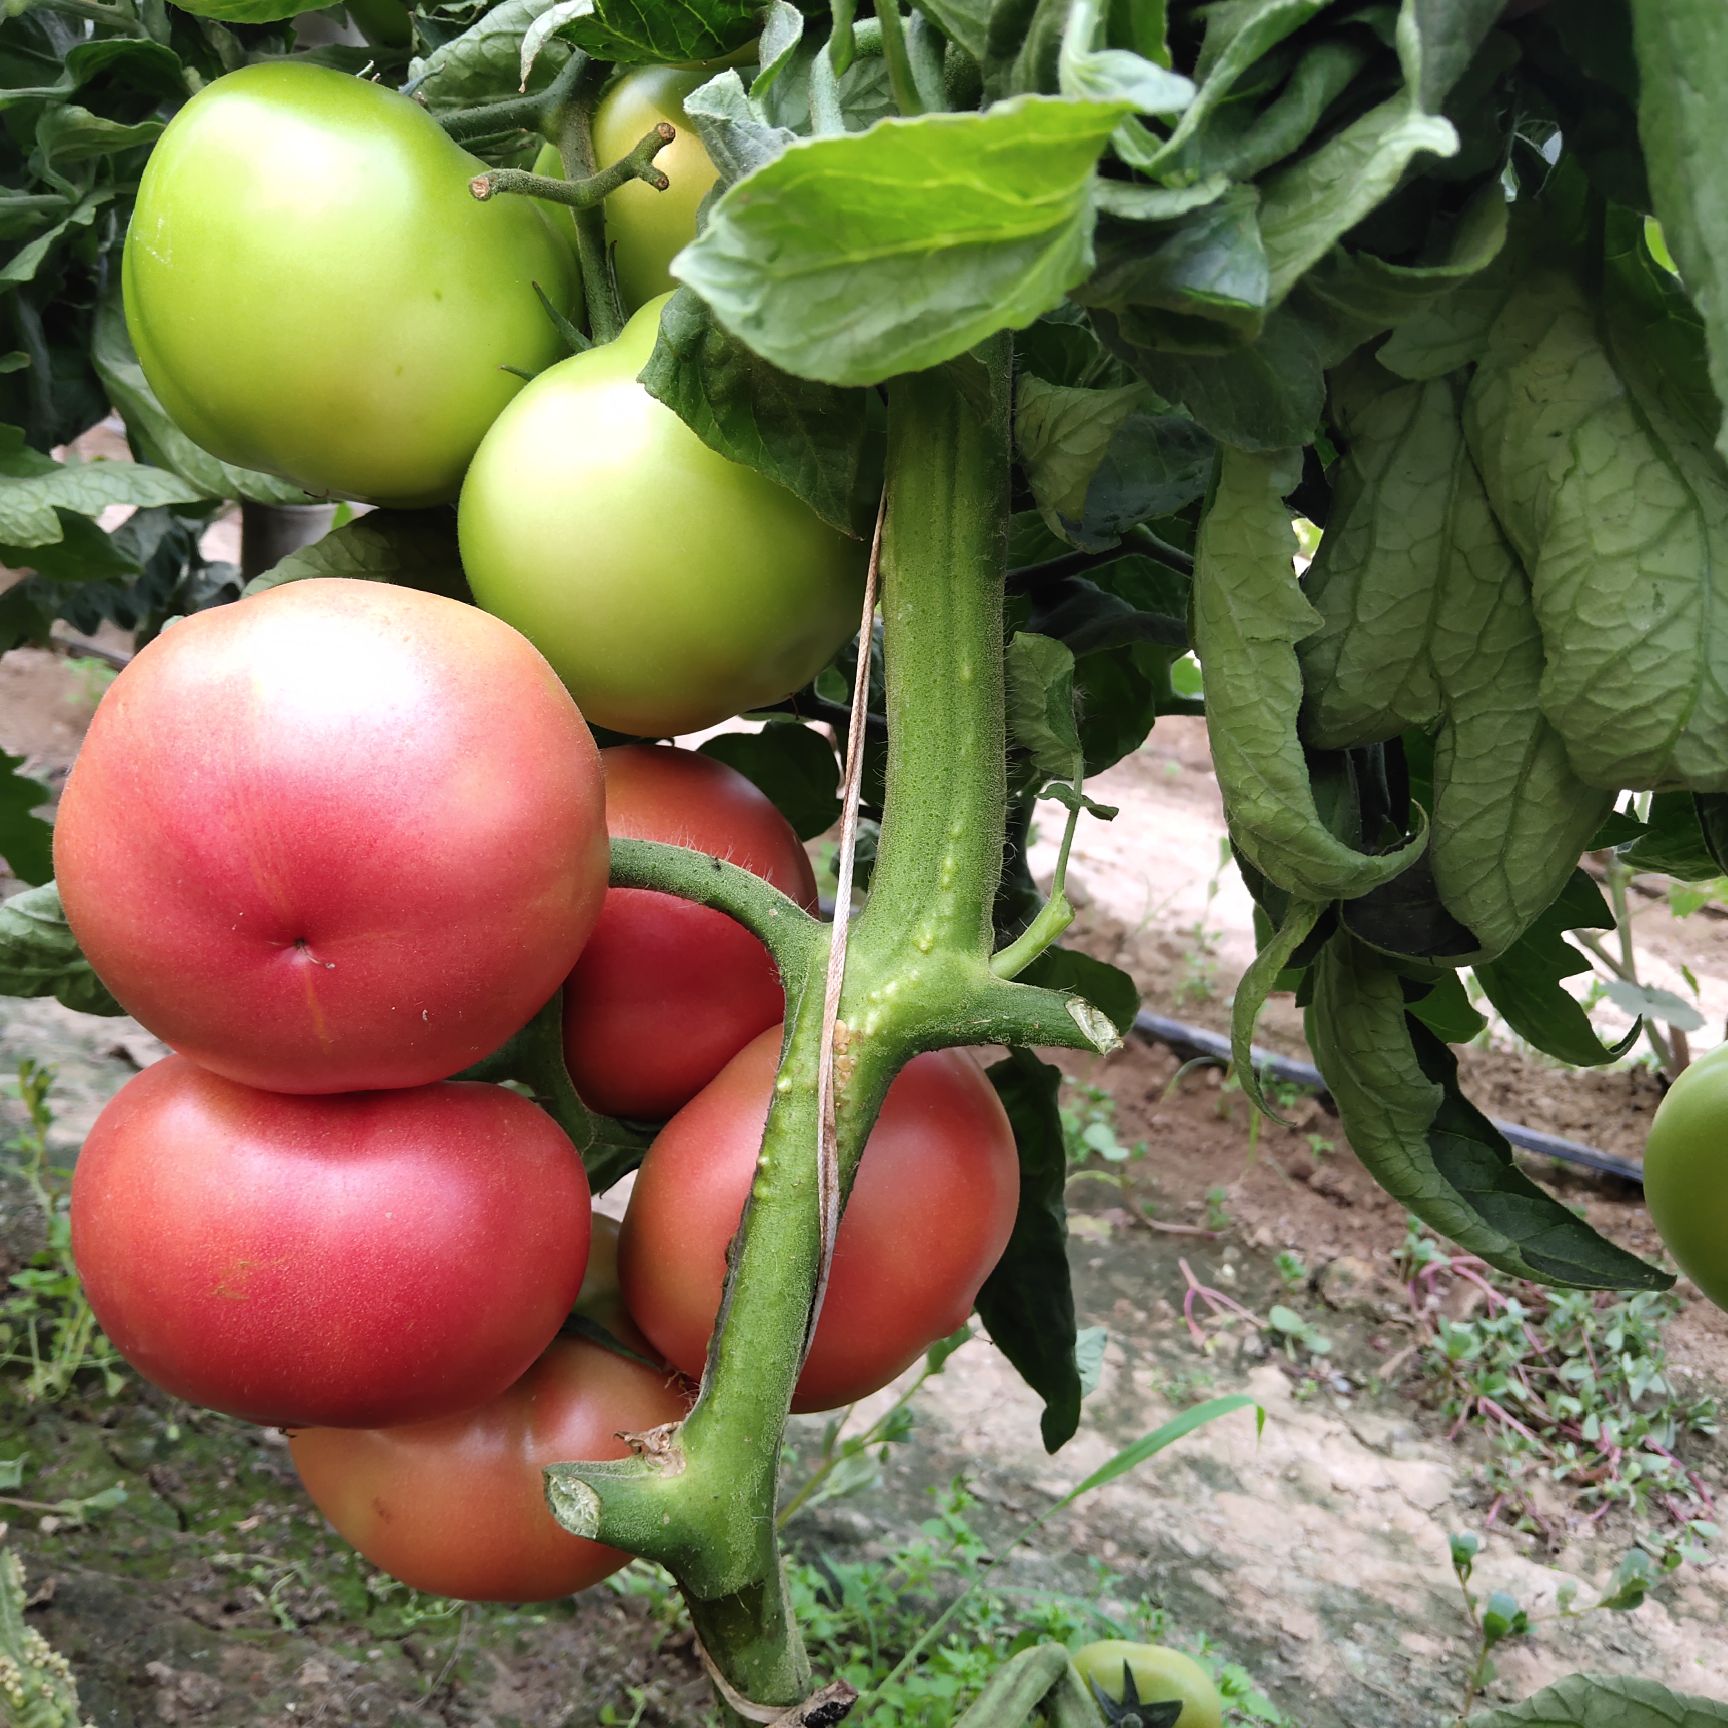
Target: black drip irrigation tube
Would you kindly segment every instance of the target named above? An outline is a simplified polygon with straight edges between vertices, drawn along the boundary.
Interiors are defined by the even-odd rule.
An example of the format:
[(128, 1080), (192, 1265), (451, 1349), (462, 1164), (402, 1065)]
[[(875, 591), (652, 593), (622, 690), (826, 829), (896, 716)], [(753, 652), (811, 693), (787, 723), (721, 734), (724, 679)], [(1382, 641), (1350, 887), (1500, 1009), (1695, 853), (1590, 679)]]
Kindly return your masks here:
[[(1643, 1176), (1641, 1166), (1589, 1146), (1493, 1117), (1491, 1123), (1513, 1146), (1642, 1188)], [(1163, 1045), (1185, 1060), (1203, 1060), (1228, 1065), (1231, 1060), (1230, 1040), (1210, 1030), (1141, 1010), (1136, 1016), (1133, 1030), (1146, 1039)], [(1336, 1108), (1320, 1071), (1310, 1064), (1282, 1057), (1256, 1046), (1251, 1049), (1251, 1060), (1258, 1075), (1301, 1088), (1318, 1096), (1328, 1109)]]

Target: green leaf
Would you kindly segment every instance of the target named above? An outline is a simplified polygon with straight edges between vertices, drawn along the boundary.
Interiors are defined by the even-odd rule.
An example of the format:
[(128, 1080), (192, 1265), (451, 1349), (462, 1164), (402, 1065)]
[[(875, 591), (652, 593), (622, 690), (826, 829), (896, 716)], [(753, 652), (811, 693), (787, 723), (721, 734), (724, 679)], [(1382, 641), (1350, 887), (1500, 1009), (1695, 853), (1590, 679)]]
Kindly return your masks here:
[(1652, 797), (1646, 827), (1639, 837), (1620, 851), (1623, 860), (1637, 870), (1664, 873), (1685, 882), (1711, 881), (1724, 870), (1706, 840), (1700, 817), (1699, 800), (1685, 793), (1657, 793)]
[(113, 1016), (122, 1012), (82, 955), (66, 921), (55, 884), (49, 882), (14, 895), (0, 903), (0, 994), (21, 997), (53, 996), (67, 1007), (86, 1013)]
[(537, 21), (537, 31), (554, 20), (558, 35), (596, 58), (624, 64), (654, 64), (715, 60), (742, 46), (758, 33), (758, 7), (753, 0), (682, 0), (675, 6), (663, 0), (563, 0)]
[(1245, 1095), (1256, 1109), (1276, 1121), (1284, 1122), (1266, 1103), (1252, 1053), (1253, 1034), (1262, 1008), (1298, 949), (1309, 936), (1324, 908), (1315, 902), (1291, 898), (1282, 922), (1260, 949), (1239, 982), (1232, 1002), (1231, 1043), (1233, 1071)]
[(1701, 1030), (1705, 1024), (1704, 1018), (1697, 1008), (1674, 993), (1661, 988), (1615, 978), (1603, 981), (1603, 992), (1625, 1013), (1640, 1018), (1659, 1021), (1686, 1032)]
[(1155, 516), (1172, 514), (1203, 495), (1214, 460), (1214, 441), (1185, 417), (1154, 412), (1144, 385), (1102, 389), (1068, 388), (1023, 372), (1016, 387), (1015, 438), (1026, 476), (1043, 518), (1053, 532), (1084, 550), (1104, 550), (1116, 544), (1129, 527)]
[(1059, 990), (1072, 991), (1103, 1012), (1125, 1037), (1131, 1030), (1140, 1005), (1140, 990), (1129, 973), (1081, 951), (1052, 946), (1039, 955), (1018, 975), (1021, 982)]
[(246, 584), (246, 597), (291, 582), (310, 578), (335, 577), (392, 583), (466, 600), (469, 595), (457, 554), (455, 517), (447, 507), (421, 510), (374, 510), (359, 516), (295, 552)]
[(121, 152), (149, 142), (162, 132), (165, 122), (156, 119), (125, 124), (74, 105), (46, 109), (36, 127), (36, 146), (44, 168), (77, 163)]
[(178, 7), (197, 16), (232, 24), (258, 24), (276, 22), (295, 16), (303, 7), (303, 0), (174, 0)]
[(770, 123), (752, 100), (736, 68), (727, 67), (684, 99), (683, 106), (687, 119), (695, 125), (709, 157), (719, 171), (722, 183), (729, 185), (775, 158), (798, 137), (791, 129)]
[(839, 765), (831, 745), (816, 731), (796, 723), (770, 723), (758, 734), (723, 733), (702, 743), (700, 751), (728, 764), (753, 782), (780, 810), (801, 839), (807, 840), (827, 831), (839, 820), (841, 807), (838, 795)]
[[(1540, 708), (1543, 649), (1525, 575), (1498, 527), (1465, 444), (1454, 379), (1400, 384), (1370, 361), (1343, 368), (1333, 389), (1346, 449), (1335, 471), (1333, 513), (1309, 574), (1307, 592), (1323, 623), (1299, 648), (1307, 687), (1306, 730), (1313, 742), (1334, 749), (1383, 740), (1441, 719), (1433, 770), (1434, 802), (1429, 862), (1440, 901), (1488, 955), (1502, 951), (1552, 901), (1611, 803), (1611, 796), (1582, 783)], [(1469, 950), (1448, 945), (1436, 951), (1462, 959)]]
[(90, 361), (108, 393), (109, 400), (125, 422), (129, 441), (141, 459), (182, 476), (205, 498), (233, 498), (265, 503), (306, 503), (307, 492), (287, 480), (230, 465), (208, 454), (179, 429), (150, 388), (126, 331), (119, 292), (107, 294), (98, 309), (92, 332)]
[(58, 463), (28, 448), (18, 428), (0, 425), (0, 543), (25, 548), (58, 543), (64, 535), (58, 510), (94, 517), (111, 505), (151, 506), (200, 502), (206, 494), (180, 477), (160, 468), (123, 461), (98, 460)]
[(1495, 960), (1477, 963), (1472, 970), (1495, 1009), (1518, 1035), (1559, 1060), (1578, 1066), (1599, 1066), (1625, 1055), (1636, 1042), (1642, 1028), (1636, 1024), (1617, 1046), (1602, 1043), (1581, 1003), (1561, 986), (1561, 980), (1590, 970), (1590, 961), (1564, 938), (1568, 929), (1612, 927), (1613, 921), (1594, 882), (1580, 870), (1574, 873), (1571, 889), (1543, 912), (1520, 938)]
[(867, 132), (803, 139), (717, 200), (702, 234), (674, 260), (674, 273), (706, 300), (724, 327), (785, 372), (838, 384), (869, 384), (951, 360), (998, 330), (1023, 328), (1061, 301), (1091, 268), (1092, 169), (1123, 109), (1110, 105), (1022, 96), (984, 112), (886, 120)]
[(1319, 623), (1294, 571), (1295, 534), (1283, 498), (1297, 477), (1294, 459), (1225, 451), (1218, 485), (1199, 531), (1194, 586), (1194, 647), (1203, 667), (1215, 763), (1233, 842), (1264, 876), (1304, 898), (1319, 901), (1356, 896), (1395, 876), (1423, 851), (1420, 837), (1386, 855), (1363, 854), (1333, 836), (1321, 818), (1295, 726), (1303, 691), (1295, 645)]
[[(409, 64), (410, 86), (435, 112), (475, 106), (519, 94), (522, 83), (522, 47), (525, 33), (550, 6), (553, 0), (505, 0), (485, 11), (471, 27)], [(553, 77), (566, 52), (561, 44), (550, 44), (538, 55), (528, 87), (541, 88)]]
[(1344, 934), (1329, 943), (1316, 963), (1314, 994), (1307, 1013), (1308, 1041), (1335, 1101), (1352, 1147), (1377, 1183), (1424, 1222), (1505, 1273), (1567, 1288), (1664, 1289), (1672, 1279), (1607, 1241), (1520, 1172), (1502, 1135), (1458, 1091), (1452, 1052), (1406, 1010), (1404, 983), (1391, 967)]
[(997, 0), (913, 0), (917, 10), (930, 19), (949, 40), (963, 49), (973, 60), (982, 64), (989, 51), (991, 18), (996, 9)]
[(1045, 1402), (1040, 1429), (1047, 1451), (1054, 1453), (1078, 1428), (1081, 1398), (1072, 1282), (1066, 1254), (1066, 1151), (1057, 1099), (1061, 1073), (1025, 1050), (1015, 1050), (987, 1071), (1013, 1126), (1020, 1167), (1020, 1201), (1008, 1246), (978, 1295), (977, 1311), (991, 1337), (1028, 1385)]
[[(1631, 11), (1642, 97), (1638, 104), (1638, 123), (1652, 194), (1665, 239), (1705, 320), (1710, 374), (1718, 399), (1728, 403), (1728, 188), (1716, 166), (1728, 156), (1728, 111), (1721, 98), (1728, 81), (1728, 11), (1712, 0), (1633, 0)], [(1716, 448), (1728, 457), (1728, 432), (1717, 429)]]
[(1155, 175), (1176, 163), (1191, 140), (1256, 61), (1324, 9), (1330, 0), (1246, 0), (1245, 4), (1215, 8), (1208, 19), (1206, 38), (1195, 69), (1198, 91), (1158, 154), (1137, 166)]
[(1006, 655), (1006, 704), (1008, 728), (1012, 742), (1028, 754), (1036, 771), (1048, 778), (1071, 777), (1082, 752), (1075, 720), (1075, 656), (1065, 644), (1036, 633), (1021, 631), (1012, 636)]
[(0, 87), (0, 111), (28, 104), (62, 102), (99, 76), (118, 86), (132, 86), (156, 96), (184, 98), (183, 63), (171, 47), (142, 38), (108, 37), (74, 42), (65, 49), (58, 78), (52, 84)]
[(53, 873), (51, 853), (52, 826), (33, 812), (53, 799), (50, 788), (19, 773), (25, 759), (0, 749), (0, 854), (15, 877), (34, 886), (47, 882)]
[(1559, 1682), (1519, 1705), (1472, 1714), (1465, 1728), (1724, 1728), (1728, 1723), (1728, 1703), (1677, 1694), (1656, 1683), (1635, 1678), (1574, 1676)]
[(1720, 746), (1728, 721), (1728, 596), (1719, 574), (1728, 567), (1728, 472), (1712, 445), (1717, 419), (1696, 318), (1642, 246), (1641, 223), (1625, 212), (1611, 212), (1603, 292), (1591, 297), (1568, 271), (1552, 267), (1526, 273), (1496, 323), (1470, 389), (1465, 418), (1471, 446), (1502, 526), (1529, 570), (1545, 655), (1541, 702), (1580, 778), (1600, 788), (1686, 786), (1695, 791), (1728, 791), (1728, 758)]
[(866, 531), (875, 511), (882, 463), (882, 424), (874, 394), (845, 390), (787, 374), (758, 356), (716, 324), (708, 307), (690, 290), (681, 287), (662, 311), (656, 345), (640, 377), (648, 392), (674, 410), (710, 448), (786, 487), (833, 527), (854, 535)]
[(1413, 111), (1402, 95), (1369, 112), (1302, 159), (1271, 174), (1261, 187), (1260, 227), (1270, 271), (1271, 303), (1283, 299), (1301, 276), (1325, 255), (1336, 240), (1378, 207), (1396, 187), (1415, 156), (1428, 154), (1444, 158), (1457, 153), (1459, 139), (1449, 120)]
[(1728, 798), (1721, 795), (1700, 795), (1694, 800), (1702, 834), (1710, 854), (1723, 874), (1728, 874)]
[(1407, 0), (1401, 9), (1397, 41), (1407, 80), (1416, 101), (1425, 112), (1436, 113), (1464, 73), (1481, 42), (1505, 10), (1505, 0)]
[(1447, 1044), (1466, 1044), (1478, 1037), (1487, 1025), (1486, 1018), (1471, 1004), (1468, 993), (1458, 973), (1446, 970), (1426, 994), (1407, 1004), (1407, 1010)]
[(1268, 453), (1309, 443), (1322, 412), (1324, 384), (1320, 355), (1304, 322), (1282, 311), (1273, 313), (1255, 342), (1218, 355), (1182, 353), (1163, 344), (1161, 332), (1135, 316), (1133, 309), (1093, 307), (1089, 316), (1103, 344), (1125, 362), (1165, 400), (1180, 407), (1216, 439), (1246, 451)]

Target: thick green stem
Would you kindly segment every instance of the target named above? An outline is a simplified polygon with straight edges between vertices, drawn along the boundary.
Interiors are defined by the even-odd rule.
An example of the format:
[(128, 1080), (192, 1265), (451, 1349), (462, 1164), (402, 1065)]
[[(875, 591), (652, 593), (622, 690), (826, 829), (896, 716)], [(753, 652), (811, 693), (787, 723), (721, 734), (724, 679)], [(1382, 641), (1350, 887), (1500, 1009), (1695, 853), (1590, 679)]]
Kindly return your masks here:
[(555, 133), (561, 113), (587, 63), (587, 55), (574, 51), (546, 89), (476, 107), (438, 114), (439, 123), (450, 136), (458, 140), (499, 136), (516, 130)]
[(998, 338), (981, 351), (984, 358), (894, 380), (889, 389), (888, 501), (881, 556), (887, 756), (884, 816), (869, 902), (853, 936), (854, 952), (904, 962), (937, 951), (986, 959), (992, 943), (992, 908), (1000, 873), (1005, 801), (1002, 616), (1009, 478), (1009, 348)]
[[(625, 319), (605, 237), (602, 203), (573, 211), (589, 334), (595, 344), (612, 341), (621, 329)], [(594, 62), (585, 63), (560, 120), (556, 140), (566, 179), (573, 182), (590, 180), (598, 169), (592, 137), (593, 119), (606, 69)]]
[(877, 15), (880, 27), (881, 47), (896, 105), (902, 116), (918, 115), (924, 111), (924, 104), (914, 77), (897, 0), (879, 0)]

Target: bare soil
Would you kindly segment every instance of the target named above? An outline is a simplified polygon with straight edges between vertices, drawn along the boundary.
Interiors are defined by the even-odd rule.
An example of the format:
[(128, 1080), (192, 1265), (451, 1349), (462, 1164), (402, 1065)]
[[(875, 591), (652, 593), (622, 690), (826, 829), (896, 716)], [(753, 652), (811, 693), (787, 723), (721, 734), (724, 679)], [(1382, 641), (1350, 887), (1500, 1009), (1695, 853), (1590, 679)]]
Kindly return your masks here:
[[(928, 1489), (964, 1472), (983, 1501), (979, 1523), (999, 1541), (1117, 1450), (1199, 1397), (1246, 1391), (1267, 1413), (1263, 1434), (1242, 1414), (1206, 1429), (1065, 1513), (995, 1575), (1090, 1590), (1089, 1557), (1245, 1667), (1299, 1728), (1450, 1728), (1473, 1653), (1447, 1556), (1448, 1534), (1482, 1527), (1491, 1508), (1483, 1440), (1471, 1429), (1454, 1439), (1431, 1391), (1411, 1373), (1409, 1312), (1390, 1260), (1406, 1234), (1403, 1214), (1364, 1176), (1317, 1102), (1296, 1099), (1293, 1127), (1250, 1130), (1246, 1106), (1213, 1069), (1181, 1076), (1170, 1053), (1137, 1041), (1105, 1063), (1059, 1058), (1071, 1076), (1109, 1089), (1124, 1143), (1145, 1142), (1124, 1195), (1096, 1182), (1075, 1183), (1072, 1258), (1082, 1322), (1108, 1329), (1103, 1375), (1076, 1440), (1052, 1459), (1037, 1444), (1037, 1404), (986, 1340), (974, 1340), (920, 1396), (918, 1438), (895, 1452), (880, 1488), (821, 1509), (799, 1529), (805, 1550), (877, 1553), (903, 1540), (928, 1509)], [(695, 1658), (643, 1593), (602, 1590), (550, 1609), (431, 1612), (345, 1552), (301, 1499), (277, 1437), (163, 1401), (132, 1383), (111, 1399), (93, 1384), (59, 1408), (25, 1407), (10, 1376), (0, 1379), (0, 1460), (20, 1459), (21, 1485), (0, 1506), (40, 1596), (31, 1618), (76, 1666), (89, 1716), (103, 1726), (301, 1722), (592, 1728), (603, 1720), (692, 1728), (708, 1719)], [(1078, 939), (1132, 969), (1152, 1007), (1222, 1030), (1233, 982), (1253, 951), (1247, 895), (1220, 857), (1223, 822), (1198, 723), (1163, 721), (1145, 749), (1092, 788), (1124, 812), (1114, 825), (1084, 824), (1073, 873), (1084, 907)], [(1728, 1567), (1688, 1565), (1641, 1612), (1549, 1627), (1503, 1652), (1489, 1697), (1510, 1699), (1577, 1668), (1634, 1672), (1728, 1699)], [(1660, 1086), (1647, 1065), (1563, 1072), (1502, 1039), (1463, 1053), (1471, 1096), (1489, 1111), (1636, 1158)], [(56, 1144), (70, 1157), (106, 1097), (160, 1048), (131, 1022), (90, 1020), (47, 1003), (0, 1001), (0, 1072), (27, 1055), (58, 1064)], [(1587, 1601), (1643, 1525), (1616, 1513), (1593, 1523), (1556, 1496), (1538, 1532), (1493, 1531), (1475, 1581), (1539, 1610), (1573, 1577)], [(93, 690), (54, 656), (24, 652), (0, 659), (0, 740), (52, 783), (63, 774), (92, 706)], [(1675, 918), (1655, 899), (1640, 903), (1639, 944), (1654, 980), (1684, 991), (1688, 967), (1714, 1027), (1728, 1014), (1728, 922)], [(1259, 1314), (1289, 1303), (1332, 1341), (1323, 1362), (1286, 1352), (1253, 1327), (1190, 1329), (1182, 1304), (1197, 1282)], [(1695, 1298), (1668, 1331), (1674, 1373), (1690, 1389), (1728, 1395), (1728, 1319)], [(1628, 1248), (1660, 1251), (1636, 1194), (1537, 1161), (1531, 1168)], [(0, 1276), (41, 1240), (0, 1153)], [(1300, 1055), (1300, 1019), (1286, 1001), (1271, 1004), (1260, 1041)], [(1721, 1444), (1704, 1441), (1687, 1458), (1719, 1500), (1728, 1488)], [(125, 1504), (84, 1521), (53, 1506), (118, 1484)], [(1300, 1256), (1308, 1278), (1291, 1291), (1274, 1264), (1281, 1249)], [(1154, 1208), (1155, 1229), (1135, 1222), (1128, 1200)]]

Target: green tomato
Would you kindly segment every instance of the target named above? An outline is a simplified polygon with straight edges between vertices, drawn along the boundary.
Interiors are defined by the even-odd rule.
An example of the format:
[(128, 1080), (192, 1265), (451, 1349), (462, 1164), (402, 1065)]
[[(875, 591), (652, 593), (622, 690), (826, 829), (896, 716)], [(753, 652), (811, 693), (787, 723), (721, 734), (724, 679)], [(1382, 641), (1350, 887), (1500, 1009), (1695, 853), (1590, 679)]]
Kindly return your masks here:
[(576, 297), (572, 252), (542, 206), (523, 198), (473, 199), (467, 184), (483, 165), (453, 142), (423, 108), (382, 86), (304, 62), (252, 63), (207, 85), (173, 119), (149, 157), (124, 251), (126, 321), (147, 378), (178, 425), (218, 458), (288, 477), (311, 492), (397, 505), (424, 505), (453, 498), (483, 433), (522, 385), (504, 366), (537, 372), (564, 351), (532, 285), (566, 308)]
[(714, 75), (712, 68), (642, 67), (624, 74), (607, 91), (594, 114), (593, 137), (596, 164), (602, 168), (625, 156), (660, 120), (671, 122), (678, 136), (655, 157), (655, 164), (668, 176), (669, 186), (663, 193), (636, 179), (612, 192), (605, 201), (606, 232), (612, 248), (615, 277), (627, 311), (676, 288), (669, 268), (672, 258), (696, 236), (698, 207), (719, 176), (684, 108), (684, 98)]
[(1652, 1218), (1675, 1261), (1713, 1303), (1728, 1310), (1728, 1046), (1723, 1046), (1683, 1070), (1662, 1101), (1651, 1123), (1644, 1154), (1645, 1200)]
[(828, 526), (788, 490), (715, 452), (636, 380), (655, 344), (660, 301), (635, 314), (616, 341), (569, 358), (536, 378), (497, 420), (474, 458), (460, 498), (459, 529), (461, 559), (476, 601), (526, 635), (560, 674), (589, 722), (644, 737), (694, 731), (785, 696), (815, 676), (858, 625), (866, 550)]
[(1118, 1640), (1103, 1640), (1086, 1645), (1072, 1656), (1074, 1666), (1089, 1688), (1095, 1684), (1117, 1704), (1125, 1698), (1124, 1663), (1132, 1678), (1140, 1704), (1179, 1702), (1183, 1705), (1175, 1728), (1223, 1728), (1223, 1701), (1215, 1684), (1200, 1665), (1184, 1653), (1163, 1646)]

